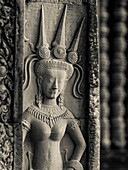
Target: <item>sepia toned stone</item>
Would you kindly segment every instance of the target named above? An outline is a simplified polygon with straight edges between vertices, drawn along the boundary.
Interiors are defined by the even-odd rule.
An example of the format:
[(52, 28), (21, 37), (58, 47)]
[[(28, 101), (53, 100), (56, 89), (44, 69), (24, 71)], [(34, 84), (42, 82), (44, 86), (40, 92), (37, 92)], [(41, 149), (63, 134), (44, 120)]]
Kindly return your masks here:
[[(78, 0), (66, 1), (28, 1), (17, 0), (15, 1), (1, 0), (0, 4), (3, 20), (7, 17), (6, 21), (1, 20), (5, 31), (3, 36), (0, 26), (0, 33), (5, 39), (5, 43), (2, 44), (4, 49), (1, 49), (0, 68), (0, 82), (5, 82), (0, 85), (2, 105), (6, 104), (8, 112), (4, 106), (5, 113), (1, 114), (3, 126), (1, 132), (2, 136), (1, 141), (1, 154), (0, 158), (4, 157), (0, 163), (1, 169), (13, 169), (15, 170), (28, 168), (29, 169), (33, 168), (38, 169), (44, 168), (57, 170), (64, 169), (72, 169), (81, 170), (79, 169), (99, 170), (99, 135), (99, 81), (98, 77), (99, 71), (98, 59), (97, 24), (97, 3), (94, 1)], [(63, 79), (60, 84), (60, 91), (55, 90), (52, 94), (55, 98), (58, 106), (54, 108), (53, 103), (41, 97), (42, 91), (49, 99), (49, 93), (46, 81), (51, 74), (57, 80), (61, 78)], [(40, 35), (40, 27), (41, 23), (46, 26), (46, 34)], [(37, 136), (40, 140), (45, 137), (49, 142), (42, 145), (38, 144)], [(24, 63), (27, 62), (30, 67), (27, 67), (27, 74), (24, 74)], [(84, 152), (86, 146), (84, 142), (88, 143), (88, 138), (90, 143), (88, 148), (90, 152)], [(23, 131), (29, 131), (23, 144), (23, 136)], [(64, 33), (60, 31), (65, 30), (65, 38), (62, 36), (62, 41), (56, 41)], [(31, 82), (25, 83), (25, 76), (30, 78)], [(41, 70), (41, 76), (40, 71), (43, 65), (48, 67), (45, 71)], [(52, 62), (49, 62), (47, 56), (53, 57)], [(30, 125), (27, 120), (28, 117), (32, 118)], [(45, 81), (42, 80), (42, 71), (45, 76)], [(3, 150), (5, 144), (9, 152)], [(41, 8), (44, 13), (41, 21)], [(23, 86), (24, 82), (26, 90), (23, 92)], [(26, 57), (33, 59), (28, 62)], [(38, 41), (40, 36), (44, 41)], [(43, 63), (44, 57), (48, 62)], [(59, 145), (54, 147), (51, 143)], [(11, 24), (4, 28), (7, 23)], [(50, 46), (47, 47), (46, 40)], [(41, 101), (48, 101), (42, 104)], [(66, 22), (66, 27), (62, 24)], [(57, 85), (54, 81), (53, 86)], [(7, 125), (7, 131), (4, 131)], [(49, 104), (52, 108), (48, 108)], [(43, 134), (39, 132), (43, 130)], [(45, 161), (47, 157), (49, 161)], [(41, 59), (41, 62), (36, 61)], [(36, 67), (33, 67), (36, 62)], [(56, 33), (60, 30), (59, 34)], [(50, 155), (49, 149), (52, 154)], [(44, 11), (42, 7), (44, 5)], [(43, 36), (46, 35), (46, 39)], [(6, 137), (8, 140), (6, 143)], [(64, 11), (64, 6), (66, 10)], [(42, 30), (44, 29), (42, 25)], [(6, 58), (4, 53), (6, 53)], [(88, 74), (88, 69), (90, 73)], [(91, 88), (89, 92), (89, 87)], [(42, 150), (44, 151), (42, 155)]]
[[(67, 62), (66, 56), (66, 41), (65, 32), (67, 9), (67, 4), (64, 8), (59, 24), (54, 41), (52, 44), (53, 48), (49, 53), (45, 52), (49, 50), (45, 30), (45, 22), (44, 18), (45, 14), (43, 5), (42, 4), (41, 11), (40, 28), (38, 44), (35, 50), (36, 54), (30, 54), (25, 60), (25, 73), (24, 90), (26, 91), (30, 84), (31, 78), (32, 80), (30, 69), (32, 61), (35, 61), (34, 70), (36, 76), (37, 88), (37, 93), (35, 103), (27, 108), (24, 112), (22, 118), (23, 144), (25, 144), (25, 140), (28, 132), (30, 137), (30, 144), (34, 144), (32, 154), (30, 150), (25, 150), (23, 154), (23, 169), (27, 169), (29, 168), (42, 170), (45, 169), (54, 169), (58, 170), (69, 169), (83, 169), (83, 165), (79, 162), (84, 152), (86, 145), (82, 134), (75, 118), (71, 112), (64, 106), (64, 91), (68, 82), (71, 78), (73, 74), (74, 70), (72, 63), (75, 64), (76, 70), (78, 73), (82, 70), (81, 75), (83, 72), (82, 68), (77, 64), (77, 60), (72, 62)], [(66, 132), (71, 138), (74, 144), (74, 150), (71, 155), (70, 160), (68, 159), (66, 151), (63, 161), (62, 159), (61, 152), (60, 143), (65, 134)], [(74, 39), (71, 47), (69, 53), (72, 51), (77, 52), (80, 35), (82, 28), (82, 23), (78, 32), (78, 36)], [(73, 94), (78, 99), (81, 94), (79, 87), (78, 80), (75, 84)], [(81, 78), (78, 76), (79, 80)], [(68, 151), (67, 148), (64, 149)], [(79, 68), (81, 69), (79, 72)]]
[[(112, 135), (111, 133), (112, 141), (112, 146), (118, 148), (125, 148), (126, 144), (125, 121), (124, 119), (125, 113), (125, 105), (124, 103), (126, 95), (125, 89), (126, 77), (125, 79), (126, 61), (126, 47), (127, 49), (126, 40), (126, 33), (127, 35), (126, 26), (127, 15), (126, 8), (126, 1), (122, 1), (121, 3), (114, 1), (114, 5), (113, 18), (114, 28), (113, 26), (112, 32), (114, 32), (113, 36), (112, 37), (112, 55), (111, 64), (112, 76), (111, 99), (111, 127)], [(121, 28), (123, 29), (118, 29)], [(116, 24), (116, 28), (115, 26)]]
[(109, 84), (110, 84), (109, 72), (110, 68), (109, 53), (109, 38), (108, 38), (110, 29), (109, 31), (108, 21), (110, 16), (109, 17), (108, 6), (108, 0), (104, 1), (101, 1), (100, 4), (100, 45), (101, 43), (100, 48), (100, 100), (101, 104), (100, 108), (101, 116), (101, 130), (102, 128), (101, 135), (101, 145), (102, 149), (109, 149), (111, 145), (110, 134), (110, 123), (109, 118), (110, 112), (110, 108), (109, 104), (110, 98)]
[(87, 0), (27, 0), (27, 2), (42, 2), (46, 3), (44, 2), (49, 3), (60, 3), (69, 4), (73, 4), (82, 5), (83, 3), (87, 3)]

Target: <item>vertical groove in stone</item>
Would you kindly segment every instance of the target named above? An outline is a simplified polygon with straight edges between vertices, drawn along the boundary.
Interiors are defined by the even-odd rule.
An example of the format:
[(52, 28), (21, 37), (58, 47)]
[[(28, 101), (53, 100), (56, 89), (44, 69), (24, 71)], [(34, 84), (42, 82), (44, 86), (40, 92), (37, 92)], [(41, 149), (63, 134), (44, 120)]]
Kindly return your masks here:
[(15, 70), (14, 93), (14, 108), (13, 121), (15, 122), (14, 125), (14, 157), (13, 170), (21, 170), (22, 168), (22, 155), (23, 151), (22, 140), (22, 131), (21, 120), (23, 104), (22, 105), (23, 98), (22, 93), (23, 93), (22, 89), (23, 79), (23, 71), (22, 73), (23, 65), (24, 47), (24, 28), (25, 20), (24, 22), (25, 14), (25, 0), (16, 0), (16, 20), (16, 24), (15, 47), (15, 63), (14, 61), (15, 66)]
[(126, 50), (126, 41), (125, 36), (126, 38), (127, 28), (126, 21), (127, 17), (126, 4), (127, 0), (120, 1), (114, 0), (113, 3), (113, 10), (111, 16), (112, 14), (113, 19), (111, 27), (112, 31), (112, 49), (111, 64), (111, 131), (112, 143), (113, 147), (120, 148), (124, 148), (126, 144), (125, 125), (124, 117), (125, 111), (125, 107), (124, 103), (125, 97), (125, 85), (126, 81), (125, 78), (126, 62), (126, 58), (125, 54)]
[[(126, 86), (126, 94), (127, 96), (126, 101), (125, 105), (126, 103), (126, 135), (127, 147), (128, 145), (128, 25), (127, 28), (127, 36), (126, 37), (127, 41), (127, 45), (126, 56), (127, 62), (126, 60), (127, 64), (126, 77), (127, 81)], [(127, 12), (127, 24), (128, 22), (128, 0), (127, 2), (126, 8)]]
[(108, 38), (109, 32), (108, 22), (109, 16), (108, 9), (108, 0), (100, 0), (100, 87), (101, 85), (100, 92), (100, 100), (101, 104), (100, 108), (101, 114), (101, 144), (102, 148), (106, 149), (110, 148), (111, 143), (110, 138), (110, 125), (109, 116), (110, 110), (108, 102), (109, 102), (110, 94), (109, 89), (108, 91), (109, 81), (109, 73), (108, 75), (109, 67), (110, 63), (108, 54), (109, 46)]

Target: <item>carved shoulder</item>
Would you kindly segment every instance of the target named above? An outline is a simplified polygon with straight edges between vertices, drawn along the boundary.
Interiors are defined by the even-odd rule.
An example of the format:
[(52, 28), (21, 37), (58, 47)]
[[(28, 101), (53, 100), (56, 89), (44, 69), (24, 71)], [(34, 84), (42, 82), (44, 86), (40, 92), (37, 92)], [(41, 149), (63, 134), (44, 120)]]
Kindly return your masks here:
[(22, 120), (26, 120), (31, 123), (31, 113), (30, 115), (29, 106), (24, 112), (22, 116)]
[(68, 114), (67, 115), (67, 132), (68, 132), (75, 129), (77, 126), (78, 128), (78, 122), (79, 122), (75, 117), (72, 112), (71, 112), (67, 109)]
[(24, 112), (22, 116), (22, 128), (26, 130), (27, 131), (29, 131), (31, 128), (31, 118), (32, 120), (31, 115), (29, 111), (29, 108), (27, 108)]
[(68, 113), (66, 117), (68, 120), (69, 121), (73, 119), (76, 119), (72, 112), (65, 107), (64, 106), (64, 110), (63, 108), (64, 112), (67, 112)]

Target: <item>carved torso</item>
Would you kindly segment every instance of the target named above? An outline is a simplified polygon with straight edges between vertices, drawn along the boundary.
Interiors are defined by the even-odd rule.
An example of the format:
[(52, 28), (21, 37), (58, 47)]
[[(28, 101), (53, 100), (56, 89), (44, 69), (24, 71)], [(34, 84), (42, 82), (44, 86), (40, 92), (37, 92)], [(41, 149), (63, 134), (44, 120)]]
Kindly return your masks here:
[(42, 109), (37, 108), (39, 107), (33, 106), (29, 107), (24, 113), (23, 118), (23, 123), (25, 119), (29, 124), (30, 122), (30, 138), (32, 143), (33, 141), (34, 145), (34, 150), (33, 167), (34, 169), (43, 170), (53, 170), (53, 166), (55, 170), (62, 170), (63, 168), (63, 164), (60, 151), (60, 142), (64, 135), (67, 130), (67, 133), (70, 129), (74, 128), (77, 124), (75, 119), (71, 112), (64, 107), (62, 109), (58, 106), (54, 108), (46, 107), (46, 105), (43, 106)]

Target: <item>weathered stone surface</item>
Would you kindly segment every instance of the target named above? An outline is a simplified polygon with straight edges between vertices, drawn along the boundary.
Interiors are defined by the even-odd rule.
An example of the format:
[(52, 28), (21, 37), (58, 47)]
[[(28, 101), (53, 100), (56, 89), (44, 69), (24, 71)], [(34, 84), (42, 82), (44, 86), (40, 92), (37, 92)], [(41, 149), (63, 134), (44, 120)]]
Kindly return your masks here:
[(0, 123), (0, 169), (9, 170), (7, 169), (12, 170), (13, 168), (13, 163), (14, 159), (13, 155), (14, 151), (14, 133), (13, 124), (4, 123)]
[(14, 65), (14, 57), (15, 39), (15, 5), (14, 1), (5, 1), (1, 0), (0, 3), (0, 122), (5, 122), (12, 121), (12, 110), (13, 104), (12, 106), (14, 83), (14, 69), (13, 71)]
[(14, 131), (13, 134), (14, 132), (14, 137), (13, 141), (14, 139), (14, 143), (13, 150), (14, 148), (13, 153), (13, 158), (14, 156), (13, 161), (14, 159), (13, 164), (13, 165), (12, 169), (15, 170), (22, 170), (22, 168), (23, 156), (22, 158), (23, 153), (22, 138), (22, 128), (21, 123), (13, 123), (13, 127)]
[(21, 122), (23, 102), (22, 86), (23, 84), (23, 65), (24, 47), (24, 25), (25, 21), (24, 18), (25, 12), (25, 8), (24, 4), (22, 0), (17, 0), (16, 3), (16, 27), (15, 42), (16, 46), (15, 47), (15, 62), (14, 60), (15, 67), (14, 69), (15, 73), (14, 90), (14, 100), (13, 121), (17, 123), (19, 123)]
[(70, 4), (83, 5), (85, 3), (87, 3), (87, 0), (27, 0), (27, 2), (37, 2), (50, 3), (59, 3)]
[(93, 0), (89, 0), (89, 19), (90, 17), (89, 24), (89, 85), (90, 89), (89, 94), (89, 112), (88, 127), (89, 149), (89, 156), (88, 169), (91, 170), (99, 170), (100, 168), (100, 118), (99, 111), (100, 107), (99, 94), (99, 66), (98, 47), (98, 20), (97, 1)]

